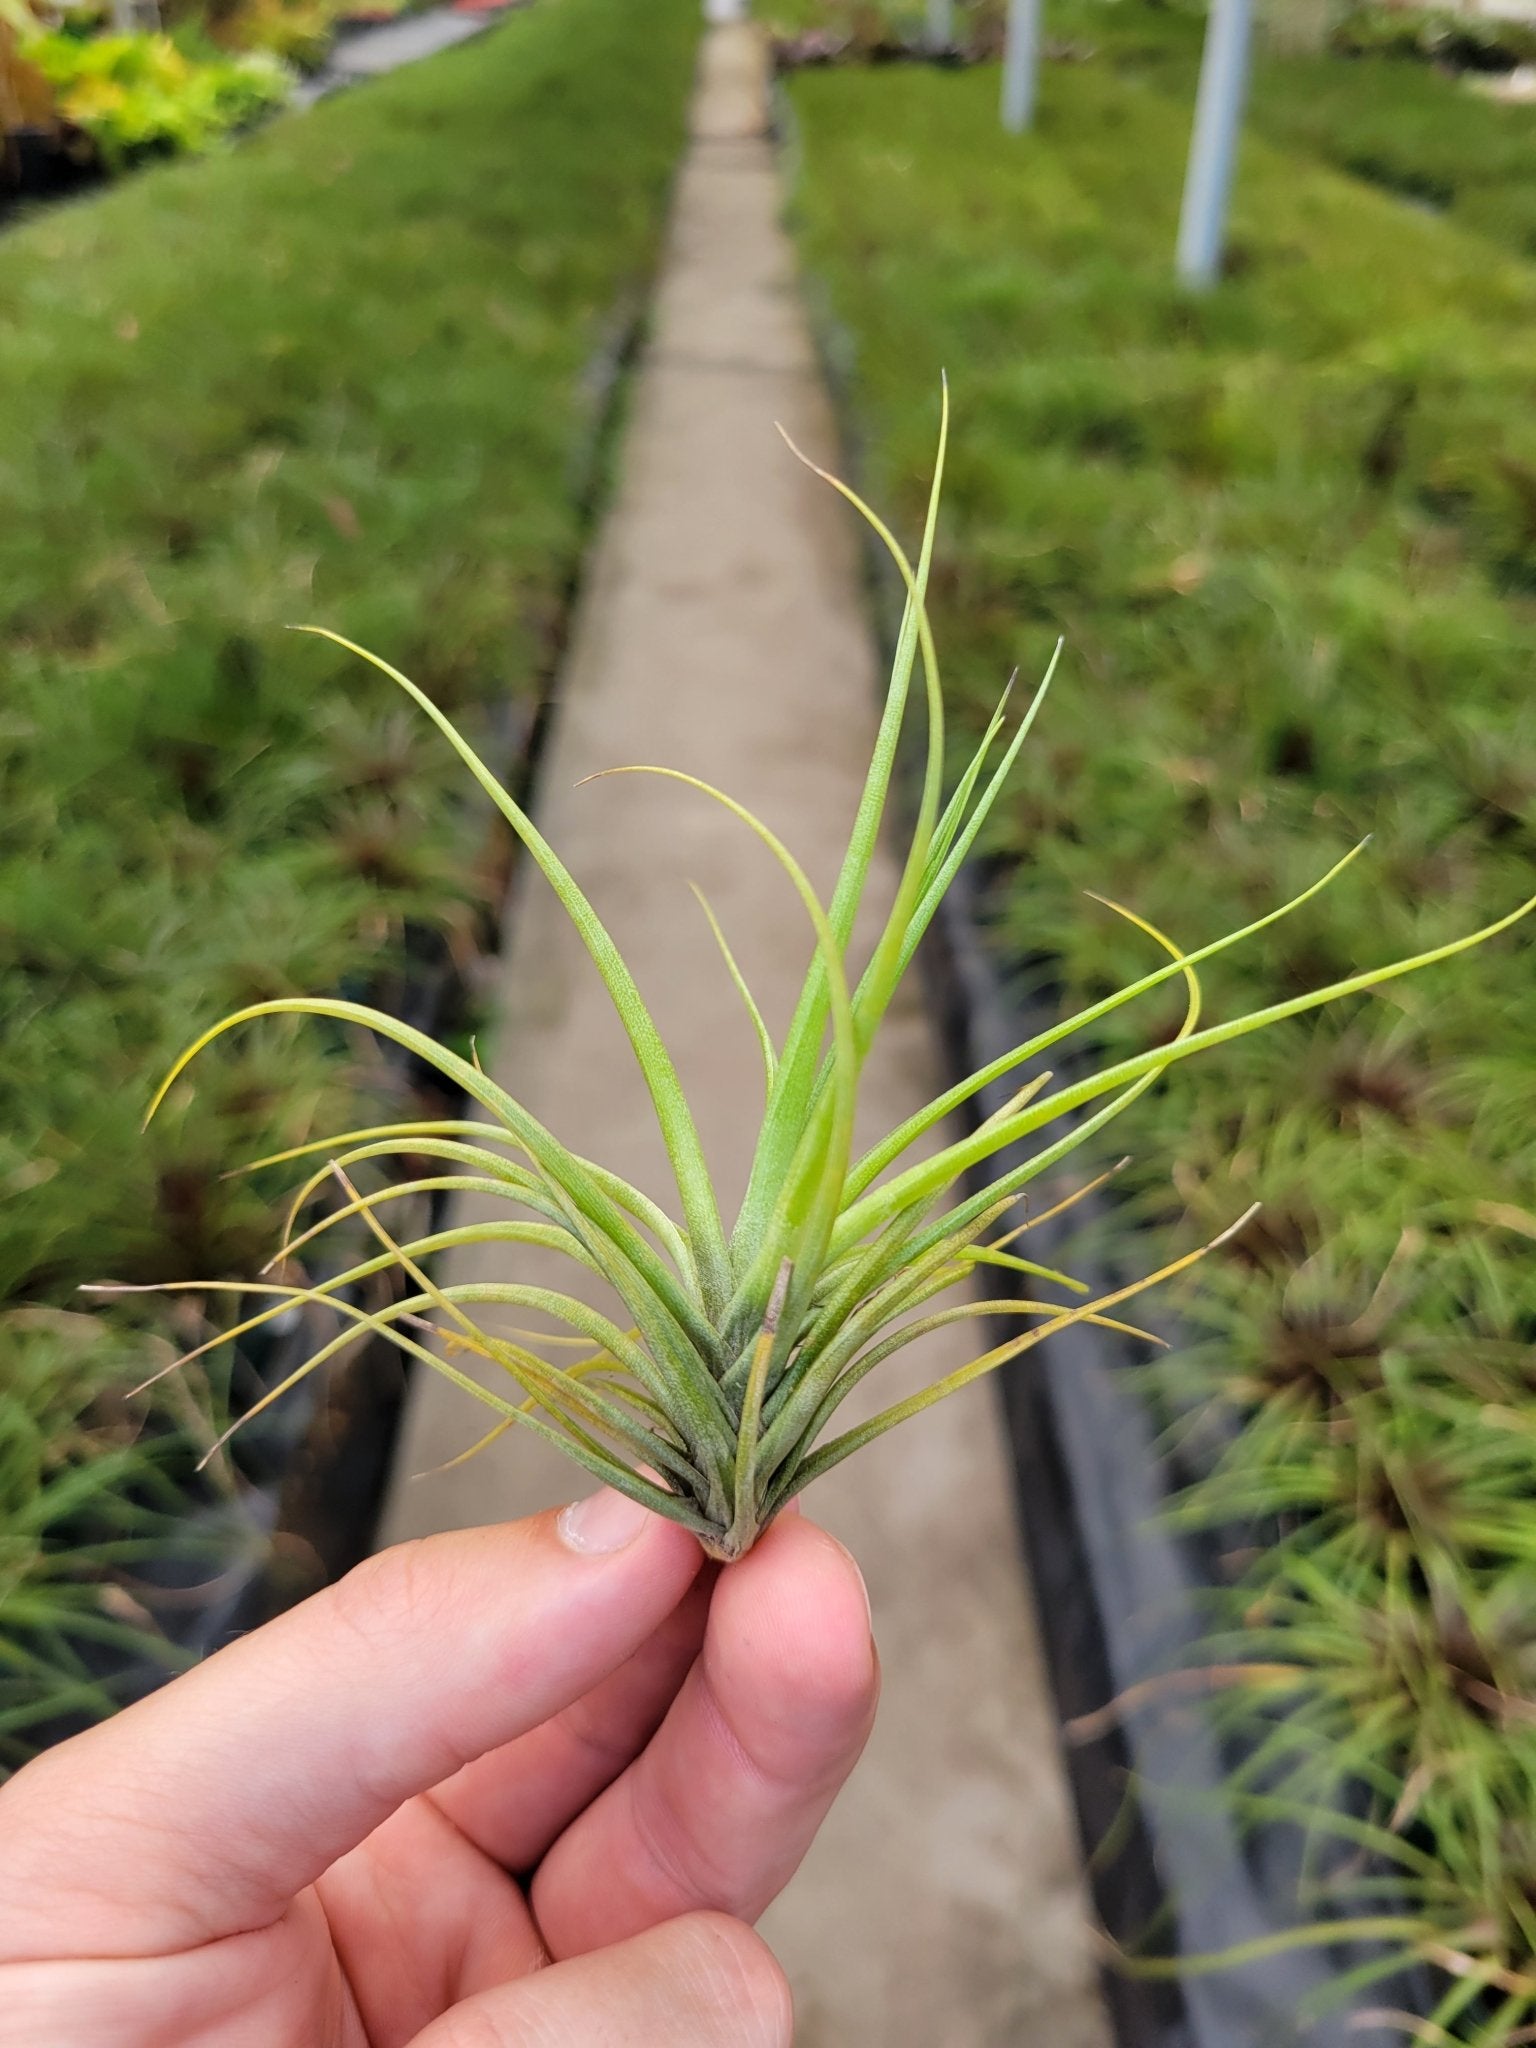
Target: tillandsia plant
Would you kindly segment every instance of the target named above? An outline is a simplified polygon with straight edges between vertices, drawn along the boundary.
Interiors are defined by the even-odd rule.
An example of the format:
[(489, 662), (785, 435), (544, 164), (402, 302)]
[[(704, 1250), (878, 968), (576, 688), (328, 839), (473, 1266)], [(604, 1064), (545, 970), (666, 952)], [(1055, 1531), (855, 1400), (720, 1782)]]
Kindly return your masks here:
[[(224, 1283), (266, 1301), (218, 1342), (309, 1301), (333, 1306), (345, 1324), (270, 1400), (364, 1334), (376, 1332), (495, 1412), (487, 1443), (516, 1424), (552, 1441), (605, 1482), (693, 1531), (713, 1557), (738, 1559), (791, 1496), (885, 1432), (1076, 1321), (1111, 1322), (1118, 1304), (1204, 1255), (1220, 1237), (1149, 1277), (1093, 1300), (982, 1299), (970, 1284), (978, 1268), (1002, 1267), (1062, 1290), (1078, 1286), (1010, 1248), (1043, 1216), (1011, 1219), (1027, 1188), (1122, 1113), (1178, 1060), (1456, 954), (1508, 927), (1536, 902), (1458, 941), (1202, 1030), (1197, 967), (1315, 896), (1361, 849), (1283, 907), (1189, 953), (1123, 910), (1169, 956), (1135, 982), (1029, 1040), (931, 1101), (861, 1157), (852, 1148), (861, 1070), (918, 945), (1005, 784), (1044, 700), (1056, 660), (1011, 731), (1007, 692), (951, 794), (943, 796), (944, 709), (938, 664), (925, 609), (947, 439), (947, 402), (917, 564), (849, 487), (817, 471), (865, 517), (896, 563), (908, 594), (877, 739), (834, 893), (824, 906), (791, 853), (764, 823), (710, 784), (668, 768), (616, 770), (666, 775), (724, 806), (766, 845), (803, 901), (815, 943), (787, 1036), (776, 1045), (713, 917), (724, 961), (762, 1047), (766, 1100), (745, 1200), (727, 1231), (678, 1074), (619, 950), (555, 850), (441, 711), (406, 676), (332, 632), (310, 627), (375, 664), (438, 725), (554, 888), (591, 955), (624, 1025), (652, 1101), (678, 1187), (678, 1219), (598, 1163), (576, 1156), (480, 1068), (392, 1017), (352, 1002), (324, 997), (258, 1002), (222, 1020), (185, 1052), (161, 1087), (150, 1115), (198, 1052), (220, 1033), (257, 1017), (298, 1012), (366, 1028), (411, 1050), (477, 1104), (483, 1115), (355, 1129), (254, 1163), (323, 1158), (295, 1195), (276, 1266), (348, 1218), (360, 1218), (378, 1244), (375, 1255), (317, 1283)], [(983, 1090), (1171, 978), (1182, 978), (1188, 1002), (1176, 1040), (1059, 1082), (1039, 1069), (972, 1132), (914, 1160), (917, 1143)], [(850, 945), (891, 789), (912, 682), (920, 667), (927, 728), (920, 793), (893, 904), (869, 956), (856, 973)], [(917, 1393), (833, 1434), (833, 1420), (849, 1393), (893, 1355), (945, 1324), (1008, 1316), (1028, 1325)], [(429, 1270), (437, 1254), (484, 1243), (551, 1250), (606, 1285), (619, 1307), (604, 1314), (575, 1295), (515, 1280), (440, 1284)], [(411, 1193), (464, 1190), (506, 1201), (506, 1220), (458, 1225), (403, 1243), (388, 1230), (387, 1205)], [(572, 1333), (553, 1341), (491, 1333), (475, 1317), (487, 1303), (546, 1316)], [(362, 1165), (391, 1158), (430, 1159), (442, 1172), (362, 1194), (352, 1177)], [(404, 1290), (392, 1306), (370, 1313), (347, 1299), (350, 1288), (392, 1268)], [(506, 1375), (505, 1390), (482, 1384), (454, 1362), (468, 1352)], [(997, 1156), (1054, 1126), (1057, 1134), (999, 1172)], [(303, 1230), (305, 1208), (334, 1183), (344, 1197)], [(421, 1322), (436, 1315), (438, 1348)]]
[[(1112, 1725), (1130, 1706), (1207, 1696), (1229, 1768), (1217, 1798), (1241, 1829), (1286, 1827), (1299, 1835), (1298, 1923), (1208, 1956), (1127, 1957), (1128, 1969), (1152, 1977), (1230, 1967), (1289, 1949), (1355, 1947), (1296, 2006), (1298, 2024), (1351, 2003), (1356, 2027), (1376, 2026), (1440, 2048), (1513, 2048), (1536, 2041), (1536, 1508), (1530, 1484), (1536, 1356), (1494, 1265), (1478, 1288), (1445, 1236), (1410, 1228), (1371, 1275), (1329, 1246), (1289, 1273), (1228, 1271), (1200, 1304), (1206, 1340), (1149, 1371), (1171, 1421), (1164, 1448), (1222, 1443), (1172, 1509), (1173, 1526), (1210, 1532), (1228, 1566), (1208, 1600), (1216, 1624), (1183, 1665), (1152, 1676), (1074, 1727), (1081, 1740)], [(1266, 1541), (1234, 1551), (1231, 1532), (1258, 1530)], [(1370, 1986), (1383, 2002), (1359, 2009)]]

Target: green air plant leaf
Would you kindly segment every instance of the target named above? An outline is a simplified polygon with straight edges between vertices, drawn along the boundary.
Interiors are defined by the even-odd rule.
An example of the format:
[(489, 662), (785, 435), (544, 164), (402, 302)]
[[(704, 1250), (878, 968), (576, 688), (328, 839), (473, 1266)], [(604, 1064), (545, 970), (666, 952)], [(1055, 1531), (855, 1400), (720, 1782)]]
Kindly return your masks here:
[[(1225, 1022), (1200, 1028), (1198, 965), (1299, 907), (1355, 857), (1353, 852), (1290, 904), (1188, 953), (1116, 904), (1170, 956), (1144, 976), (948, 1090), (861, 1158), (851, 1146), (861, 1068), (917, 946), (996, 800), (1047, 691), (1050, 672), (1009, 735), (1006, 695), (954, 792), (943, 800), (944, 702), (925, 602), (943, 470), (942, 433), (927, 522), (915, 567), (873, 512), (833, 478), (891, 554), (908, 593), (883, 715), (841, 873), (825, 907), (791, 854), (761, 822), (718, 790), (678, 774), (700, 799), (723, 804), (768, 847), (803, 902), (814, 945), (785, 1042), (776, 1047), (713, 913), (704, 908), (762, 1050), (767, 1097), (748, 1190), (727, 1235), (680, 1078), (618, 948), (560, 858), (441, 711), (407, 677), (358, 648), (439, 726), (550, 881), (591, 955), (625, 1028), (653, 1103), (678, 1187), (678, 1219), (595, 1163), (575, 1155), (478, 1067), (396, 1019), (354, 1003), (325, 997), (259, 1002), (223, 1020), (185, 1052), (155, 1096), (155, 1109), (192, 1059), (217, 1035), (254, 1017), (297, 1012), (362, 1027), (411, 1050), (478, 1106), (479, 1117), (351, 1130), (257, 1164), (309, 1159), (317, 1168), (299, 1189), (274, 1263), (286, 1278), (230, 1286), (245, 1332), (303, 1302), (334, 1307), (343, 1325), (294, 1380), (364, 1336), (383, 1337), (493, 1411), (487, 1443), (512, 1426), (534, 1430), (612, 1486), (694, 1531), (714, 1557), (737, 1558), (801, 1486), (933, 1402), (1078, 1321), (1117, 1324), (1110, 1311), (1146, 1287), (1202, 1257), (1211, 1244), (1100, 1300), (980, 1300), (972, 1289), (977, 1268), (1006, 1267), (1052, 1289), (1075, 1284), (1009, 1249), (1032, 1224), (1002, 1225), (1025, 1191), (1189, 1055), (1463, 952), (1514, 923), (1532, 904), (1461, 940)], [(1089, 1052), (1062, 1083), (1040, 1070), (968, 1135), (914, 1159), (913, 1145), (982, 1089), (1176, 976), (1188, 993), (1184, 1026), (1175, 1040), (1094, 1070)], [(927, 1389), (836, 1435), (827, 1433), (845, 1397), (888, 1358), (939, 1326), (1006, 1315), (1028, 1323)], [(927, 764), (893, 904), (860, 974), (850, 971), (852, 932), (869, 883), (918, 661), (922, 660)], [(453, 1226), (403, 1243), (388, 1228), (389, 1206), (408, 1194), (458, 1190), (505, 1201), (506, 1221)], [(367, 1225), (374, 1254), (321, 1281), (305, 1282), (296, 1256), (347, 1217)], [(438, 1254), (488, 1242), (506, 1247), (506, 1278), (469, 1285), (431, 1277)], [(515, 1279), (520, 1246), (559, 1252), (580, 1272), (573, 1294)], [(480, 1304), (530, 1311), (564, 1326), (565, 1339), (494, 1335), (475, 1318)], [(432, 1175), (363, 1194), (349, 1176), (360, 1164), (393, 1156), (432, 1162)], [(389, 1272), (403, 1291), (387, 1306), (362, 1310), (351, 1297), (359, 1284)], [(334, 1182), (346, 1199), (301, 1230), (304, 1209)], [(466, 1353), (491, 1369), (485, 1384), (453, 1362)], [(1021, 1161), (1016, 1148), (1053, 1125), (1055, 1133)], [(588, 1305), (593, 1283), (612, 1313)]]

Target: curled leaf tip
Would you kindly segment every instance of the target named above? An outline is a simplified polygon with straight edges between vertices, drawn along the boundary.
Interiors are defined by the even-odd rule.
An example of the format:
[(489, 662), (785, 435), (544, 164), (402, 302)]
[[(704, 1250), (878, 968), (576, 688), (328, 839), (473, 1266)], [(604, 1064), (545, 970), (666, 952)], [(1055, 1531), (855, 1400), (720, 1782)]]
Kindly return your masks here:
[(1209, 1241), (1207, 1249), (1215, 1250), (1227, 1244), (1243, 1230), (1261, 1210), (1262, 1203), (1256, 1201), (1244, 1212), (1215, 1237)]
[(805, 453), (782, 424), (778, 424), (777, 429), (789, 450), (796, 459), (818, 476), (829, 482), (835, 481), (826, 469)]

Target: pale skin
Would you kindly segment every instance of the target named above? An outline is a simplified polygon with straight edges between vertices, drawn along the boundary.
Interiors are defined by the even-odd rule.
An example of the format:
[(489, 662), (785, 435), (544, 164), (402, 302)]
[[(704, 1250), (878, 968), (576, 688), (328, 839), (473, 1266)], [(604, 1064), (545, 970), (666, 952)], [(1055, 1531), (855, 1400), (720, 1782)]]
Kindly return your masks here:
[(798, 1513), (781, 1517), (743, 1561), (717, 1573), (685, 1532), (606, 1492), (560, 1515), (436, 1537), (384, 1553), (338, 1584), (107, 1723), (49, 1752), (0, 1788), (0, 2048), (786, 2048), (793, 2033), (784, 1975), (750, 1925), (790, 1877), (865, 1741), (879, 1682), (862, 1582), (847, 1552)]

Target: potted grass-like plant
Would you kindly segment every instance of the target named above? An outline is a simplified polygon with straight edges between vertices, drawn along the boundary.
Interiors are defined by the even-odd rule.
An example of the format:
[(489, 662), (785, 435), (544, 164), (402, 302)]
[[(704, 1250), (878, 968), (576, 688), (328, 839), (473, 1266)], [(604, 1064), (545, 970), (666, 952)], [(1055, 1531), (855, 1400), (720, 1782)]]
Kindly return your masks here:
[[(1176, 1063), (1252, 1031), (1458, 955), (1517, 922), (1536, 900), (1462, 939), (1202, 1029), (1199, 966), (1301, 907), (1359, 854), (1358, 846), (1302, 894), (1245, 927), (1187, 952), (1124, 909), (1166, 956), (1134, 983), (1030, 1038), (930, 1102), (865, 1154), (855, 1155), (852, 1130), (862, 1068), (898, 985), (1013, 768), (1051, 684), (1050, 670), (1013, 726), (1006, 694), (952, 792), (943, 793), (944, 703), (925, 599), (942, 483), (944, 430), (917, 564), (850, 488), (826, 477), (871, 525), (904, 579), (906, 605), (877, 739), (835, 891), (824, 905), (791, 853), (765, 825), (720, 790), (666, 767), (622, 770), (667, 775), (727, 808), (769, 848), (802, 900), (815, 943), (786, 1038), (776, 1045), (718, 927), (724, 960), (762, 1047), (767, 1098), (741, 1213), (727, 1230), (679, 1076), (619, 950), (560, 857), (449, 720), (404, 674), (326, 629), (309, 627), (378, 666), (442, 730), (557, 893), (605, 982), (648, 1088), (678, 1187), (676, 1217), (599, 1164), (575, 1155), (476, 1064), (379, 1010), (325, 996), (256, 1003), (221, 1021), (186, 1051), (159, 1089), (151, 1115), (200, 1050), (221, 1033), (257, 1017), (297, 1012), (365, 1028), (412, 1051), (479, 1107), (480, 1115), (354, 1129), (254, 1163), (321, 1160), (295, 1193), (276, 1264), (291, 1273), (307, 1247), (350, 1218), (377, 1241), (373, 1255), (325, 1278), (222, 1283), (227, 1292), (263, 1301), (214, 1342), (228, 1341), (306, 1302), (335, 1308), (343, 1328), (265, 1399), (270, 1400), (370, 1332), (456, 1383), (494, 1415), (485, 1443), (517, 1425), (548, 1439), (605, 1482), (693, 1531), (712, 1557), (738, 1559), (791, 1497), (893, 1427), (1073, 1323), (1109, 1324), (1122, 1302), (1203, 1257), (1227, 1232), (1150, 1276), (1088, 1300), (981, 1299), (976, 1270), (1002, 1267), (1054, 1289), (1073, 1285), (1015, 1249), (1040, 1217), (1014, 1218), (1028, 1187), (1123, 1113)], [(965, 1366), (850, 1428), (835, 1427), (845, 1397), (894, 1354), (947, 1323), (1006, 1316), (1025, 1323)], [(901, 734), (919, 667), (927, 731), (920, 791), (893, 904), (869, 956), (856, 967), (850, 945), (891, 791)], [(1057, 1084), (1038, 1064), (1051, 1048), (1170, 979), (1183, 979), (1187, 1008), (1176, 1039)], [(406, 1196), (457, 1190), (503, 1200), (505, 1220), (457, 1225), (403, 1242), (389, 1230), (388, 1205)], [(1027, 1067), (1030, 1077), (972, 1133), (914, 1160), (916, 1143), (984, 1089)], [(522, 1247), (557, 1253), (602, 1287), (609, 1306), (515, 1277)], [(545, 1315), (578, 1339), (576, 1352), (487, 1330), (475, 1312), (490, 1303)], [(506, 1246), (506, 1279), (458, 1284), (433, 1278), (436, 1256), (470, 1243)], [(364, 1194), (353, 1176), (371, 1162), (407, 1158), (441, 1169)], [(383, 1271), (402, 1282), (397, 1300), (376, 1311), (358, 1307), (350, 1291)], [(989, 1178), (986, 1163), (1039, 1134), (1039, 1147)], [(506, 1379), (485, 1385), (454, 1361), (470, 1353)], [(309, 1204), (339, 1186), (341, 1196), (301, 1229)]]

